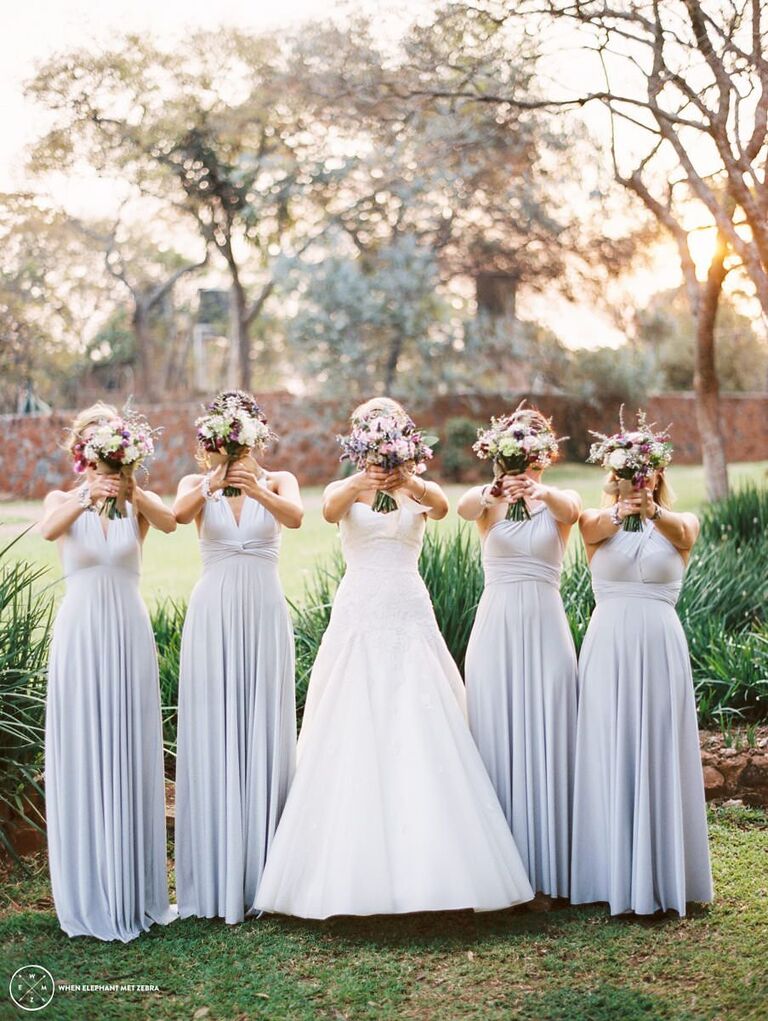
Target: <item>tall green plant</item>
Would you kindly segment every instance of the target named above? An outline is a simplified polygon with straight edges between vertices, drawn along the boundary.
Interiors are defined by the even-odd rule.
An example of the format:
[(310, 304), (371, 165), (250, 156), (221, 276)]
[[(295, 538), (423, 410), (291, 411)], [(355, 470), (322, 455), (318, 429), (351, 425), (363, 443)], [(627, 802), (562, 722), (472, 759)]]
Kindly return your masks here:
[(0, 550), (0, 843), (15, 857), (11, 836), (12, 827), (20, 821), (41, 831), (44, 821), (42, 809), (43, 793), (41, 782), (44, 752), (45, 676), (51, 629), (53, 601), (49, 591), (40, 588), (40, 582), (47, 573), (47, 568), (38, 568), (24, 561), (7, 559), (15, 540)]
[(157, 649), (161, 706), (163, 721), (164, 748), (168, 767), (173, 769), (176, 754), (178, 689), (182, 629), (188, 605), (183, 601), (178, 601), (168, 598), (154, 605), (151, 612), (151, 621)]

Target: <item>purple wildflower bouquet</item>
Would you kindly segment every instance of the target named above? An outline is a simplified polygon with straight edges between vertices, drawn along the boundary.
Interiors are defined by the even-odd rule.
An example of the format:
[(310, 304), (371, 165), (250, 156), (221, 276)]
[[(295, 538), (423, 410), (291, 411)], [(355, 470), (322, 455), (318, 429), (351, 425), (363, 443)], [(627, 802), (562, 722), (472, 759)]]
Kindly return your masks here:
[[(196, 420), (197, 438), (200, 445), (210, 456), (210, 460), (229, 465), (249, 456), (255, 447), (264, 445), (276, 436), (267, 424), (266, 417), (257, 402), (248, 394), (242, 391), (232, 390), (222, 392), (207, 406), (205, 414)], [(234, 497), (241, 495), (241, 490), (233, 486), (225, 486), (223, 495)]]
[[(337, 439), (342, 449), (340, 460), (349, 460), (361, 471), (369, 465), (375, 465), (388, 472), (403, 465), (418, 475), (426, 471), (426, 462), (434, 456), (430, 444), (435, 442), (433, 438), (423, 436), (410, 418), (403, 419), (390, 415), (380, 414), (353, 421), (353, 428), (348, 436), (338, 436)], [(373, 511), (385, 513), (395, 510), (397, 506), (393, 498), (386, 492), (378, 491), (373, 504)]]
[(154, 440), (159, 430), (153, 430), (144, 417), (130, 411), (117, 418), (105, 419), (97, 423), (89, 432), (87, 438), (78, 442), (73, 449), (75, 472), (82, 473), (91, 468), (101, 475), (120, 475), (120, 490), (117, 496), (105, 499), (99, 508), (99, 513), (105, 515), (110, 519), (125, 517), (128, 482), (135, 471), (154, 451)]
[[(503, 476), (508, 475), (521, 475), (530, 467), (542, 470), (557, 460), (559, 440), (552, 429), (550, 421), (545, 419), (547, 427), (542, 429), (540, 421), (526, 419), (526, 412), (521, 412), (520, 407), (513, 414), (491, 419), (490, 427), (478, 430), (478, 439), (472, 447), (479, 459), (492, 460), (495, 480), (490, 491), (495, 496), (501, 495)], [(523, 497), (508, 505), (506, 520), (522, 521), (530, 520), (530, 514)]]
[[(588, 462), (598, 464), (612, 473), (613, 479), (606, 484), (605, 491), (623, 496), (634, 490), (641, 490), (645, 494), (645, 481), (653, 472), (666, 467), (671, 461), (673, 449), (667, 430), (654, 433), (654, 423), (648, 424), (645, 411), (637, 411), (637, 424), (635, 430), (628, 430), (623, 422), (623, 404), (619, 414), (620, 431), (609, 436), (592, 430), (590, 434), (598, 438), (591, 446)], [(623, 530), (640, 532), (645, 514), (629, 515), (624, 519)]]

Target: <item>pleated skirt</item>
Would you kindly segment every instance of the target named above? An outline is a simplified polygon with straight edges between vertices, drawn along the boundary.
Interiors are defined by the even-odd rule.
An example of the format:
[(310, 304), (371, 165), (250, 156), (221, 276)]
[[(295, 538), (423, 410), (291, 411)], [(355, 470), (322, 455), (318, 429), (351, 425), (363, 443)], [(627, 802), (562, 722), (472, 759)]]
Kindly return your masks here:
[(71, 579), (54, 624), (49, 668), (45, 760), (46, 809), (50, 871), (54, 901), (62, 929), (70, 936), (88, 935), (104, 940), (130, 941), (155, 922), (166, 924), (176, 916), (168, 901), (162, 734), (156, 654), (150, 622), (134, 579), (108, 568), (82, 571)]
[(608, 902), (612, 914), (631, 912), (644, 915), (671, 908), (684, 916), (687, 902), (708, 902), (713, 898), (703, 782), (693, 684), (685, 636), (673, 606), (659, 600), (636, 598), (613, 598), (597, 604), (580, 655), (572, 865), (572, 902)]
[(558, 589), (540, 580), (488, 584), (482, 595), (467, 650), (465, 670), (469, 724), (524, 863), (533, 889), (555, 897), (568, 897), (570, 884), (570, 844), (576, 721), (576, 653)]
[(294, 773), (296, 737), (293, 633), (276, 566), (252, 557), (208, 567), (192, 593), (183, 632), (180, 667), (175, 837), (176, 885), (180, 916), (223, 917), (227, 923), (240, 922), (251, 909), (267, 855)]

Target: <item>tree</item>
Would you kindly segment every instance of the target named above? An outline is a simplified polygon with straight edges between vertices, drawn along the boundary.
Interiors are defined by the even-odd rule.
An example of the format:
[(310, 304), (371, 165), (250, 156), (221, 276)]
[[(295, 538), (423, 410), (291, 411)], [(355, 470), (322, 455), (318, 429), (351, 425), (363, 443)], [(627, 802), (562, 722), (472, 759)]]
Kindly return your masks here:
[[(752, 283), (764, 313), (768, 314), (768, 187), (765, 174), (768, 107), (768, 61), (763, 54), (763, 12), (760, 0), (672, 0), (668, 3), (594, 0), (571, 2), (564, 0), (482, 0), (476, 3), (448, 4), (446, 10), (503, 37), (521, 19), (527, 30), (543, 36), (553, 24), (563, 23), (577, 32), (584, 50), (593, 52), (602, 81), (593, 89), (578, 82), (540, 98), (538, 104), (555, 108), (601, 102), (610, 114), (613, 165), (617, 181), (638, 197), (674, 240), (697, 326), (696, 388), (698, 421), (709, 494), (713, 499), (727, 493), (727, 472), (718, 411), (718, 391), (714, 352), (714, 330), (723, 282), (735, 256)], [(450, 95), (507, 108), (529, 109), (530, 101), (516, 87), (492, 88), (476, 68), (446, 89), (440, 80), (423, 83), (418, 94)], [(718, 234), (705, 281), (698, 281), (685, 216), (697, 203), (709, 217)], [(619, 127), (630, 126), (633, 140), (649, 138), (638, 155), (633, 144), (616, 145)], [(619, 157), (620, 152), (636, 159), (627, 169)]]
[(439, 294), (437, 266), (429, 249), (407, 234), (378, 250), (376, 259), (331, 257), (316, 266), (305, 281), (299, 312), (289, 323), (289, 342), (310, 379), (325, 392), (361, 396), (377, 393), (412, 393), (422, 387), (439, 385), (451, 367), (451, 325), (448, 304)]
[(54, 167), (65, 169), (81, 158), (103, 173), (126, 175), (145, 193), (163, 198), (193, 223), (204, 241), (221, 256), (229, 272), (232, 291), (233, 352), (237, 383), (246, 389), (252, 382), (250, 331), (288, 267), (320, 237), (325, 225), (324, 201), (344, 170), (344, 162), (329, 163), (324, 138), (278, 79), (282, 48), (278, 38), (222, 30), (215, 34), (195, 34), (170, 53), (137, 36), (127, 36), (115, 49), (97, 56), (83, 50), (56, 57), (41, 69), (28, 91), (57, 116), (57, 122), (36, 147), (30, 165), (39, 172)]
[(15, 412), (19, 390), (31, 386), (49, 403), (57, 404), (68, 394), (69, 384), (79, 365), (83, 350), (83, 338), (91, 324), (96, 321), (105, 296), (98, 263), (64, 215), (29, 194), (0, 194), (0, 407), (7, 412)]
[[(693, 387), (696, 340), (695, 326), (684, 287), (655, 295), (646, 307), (637, 311), (635, 329), (638, 342), (652, 352), (659, 370), (663, 375), (663, 386), (673, 390), (689, 390)], [(764, 390), (768, 387), (768, 344), (755, 330), (752, 320), (739, 311), (733, 299), (727, 295), (719, 310), (716, 331), (716, 370), (720, 386), (725, 390), (738, 392)]]

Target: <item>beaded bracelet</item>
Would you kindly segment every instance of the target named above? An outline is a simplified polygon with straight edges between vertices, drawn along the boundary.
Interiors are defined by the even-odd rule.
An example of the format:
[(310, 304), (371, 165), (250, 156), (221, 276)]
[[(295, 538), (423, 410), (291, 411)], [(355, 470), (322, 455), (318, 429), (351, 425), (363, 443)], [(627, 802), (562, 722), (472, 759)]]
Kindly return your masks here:
[(90, 489), (90, 485), (85, 481), (78, 489), (78, 505), (84, 510), (90, 509), (93, 505), (93, 500)]
[(205, 500), (212, 500), (217, 501), (221, 499), (221, 493), (219, 492), (213, 493), (210, 488), (210, 483), (213, 473), (212, 471), (203, 476), (201, 483), (201, 491)]

